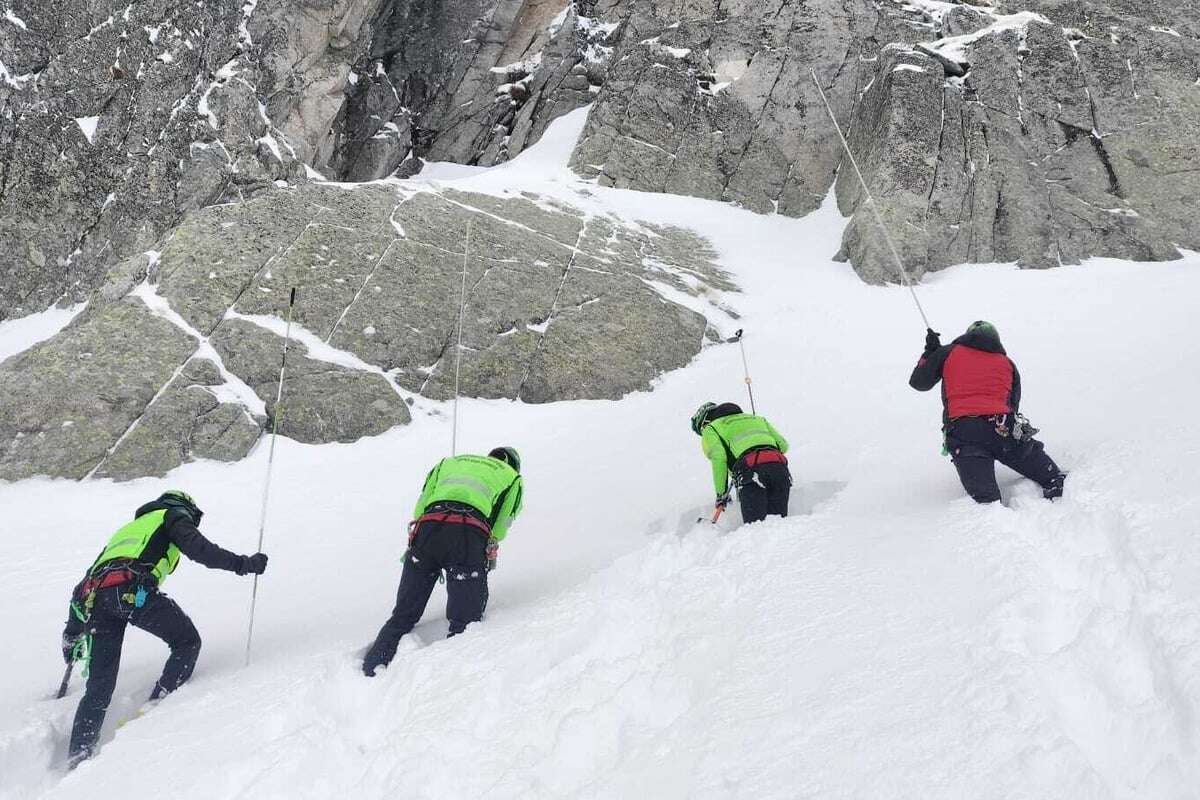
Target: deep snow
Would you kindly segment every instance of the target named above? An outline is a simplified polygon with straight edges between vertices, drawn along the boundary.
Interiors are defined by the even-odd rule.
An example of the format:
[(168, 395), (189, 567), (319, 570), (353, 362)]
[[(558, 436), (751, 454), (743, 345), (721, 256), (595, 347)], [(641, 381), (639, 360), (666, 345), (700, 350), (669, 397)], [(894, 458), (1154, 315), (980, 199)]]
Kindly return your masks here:
[(620, 402), (462, 402), (459, 439), (472, 451), (511, 442), (525, 458), (527, 509), (503, 547), (486, 621), (445, 642), (441, 590), (388, 671), (372, 681), (358, 674), (358, 657), (391, 608), (406, 523), (425, 470), (449, 449), (448, 405), (419, 401), (412, 426), (351, 445), (306, 446), (279, 440), (252, 667), (241, 667), (250, 580), (184, 563), (164, 587), (193, 617), (206, 641), (194, 680), (150, 713), (112, 732), (149, 691), (166, 651), (158, 641), (132, 631), (101, 755), (64, 778), (61, 761), (79, 687), (64, 701), (45, 701), (62, 672), (57, 642), (69, 590), (105, 539), (142, 502), (170, 486), (186, 487), (206, 508), (205, 533), (234, 550), (253, 550), (267, 448), (238, 465), (188, 464), (164, 480), (0, 483), (6, 593), (0, 624), (10, 640), (0, 670), (0, 798), (115, 796), (133, 789), (172, 798), (480, 797), (1185, 798), (1200, 796), (1197, 707), (1200, 702), (1200, 443), (1190, 413), (1200, 389), (1200, 344), (1192, 333), (1200, 256), (1154, 266), (1105, 261), (1035, 273), (1004, 265), (958, 267), (927, 278), (919, 288), (926, 309), (947, 338), (978, 317), (995, 321), (1023, 375), (1025, 407), (1054, 457), (1071, 472), (1065, 499), (1053, 504), (1001, 469), (1007, 505), (981, 508), (963, 497), (950, 463), (939, 455), (939, 401), (905, 385), (924, 335), (905, 290), (864, 286), (847, 265), (832, 263), (845, 222), (830, 203), (804, 220), (762, 216), (699, 200), (601, 189), (578, 181), (562, 167), (584, 119), (581, 111), (557, 123), (538, 146), (504, 168), (426, 172), (456, 188), (552, 194), (591, 212), (693, 227), (711, 239), (744, 292), (710, 298), (737, 310), (742, 319), (713, 317), (724, 334), (743, 326), (758, 405), (792, 441), (798, 515), (749, 527), (694, 525), (711, 503), (709, 473), (687, 419), (701, 400), (743, 399), (740, 353), (732, 345), (710, 346), (687, 368)]

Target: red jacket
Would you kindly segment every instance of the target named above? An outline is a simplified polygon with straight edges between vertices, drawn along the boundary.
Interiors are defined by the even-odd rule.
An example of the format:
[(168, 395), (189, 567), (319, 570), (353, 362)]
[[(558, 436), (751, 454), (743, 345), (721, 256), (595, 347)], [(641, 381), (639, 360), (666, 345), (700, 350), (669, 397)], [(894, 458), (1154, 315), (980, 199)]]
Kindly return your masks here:
[(920, 391), (929, 391), (941, 380), (944, 409), (944, 420), (948, 422), (963, 417), (1015, 414), (1019, 410), (1020, 394), (1020, 377), (1017, 369), (998, 340), (981, 332), (974, 332), (960, 337), (950, 344), (924, 354), (912, 374), (909, 385)]

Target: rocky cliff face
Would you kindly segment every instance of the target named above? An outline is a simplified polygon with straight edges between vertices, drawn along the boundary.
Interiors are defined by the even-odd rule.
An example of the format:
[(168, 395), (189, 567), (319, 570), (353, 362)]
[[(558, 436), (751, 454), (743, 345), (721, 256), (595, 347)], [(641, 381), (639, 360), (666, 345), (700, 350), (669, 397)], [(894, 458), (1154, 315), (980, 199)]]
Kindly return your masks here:
[(283, 0), (205, 0), (199, 2), (88, 0), (10, 0), (0, 18), (0, 282), (0, 318), (36, 311), (63, 296), (84, 300), (99, 283), (107, 267), (131, 253), (148, 249), (190, 210), (305, 179), (305, 166), (329, 149), (329, 122), (341, 106), (347, 65), (365, 46), (377, 0), (338, 0), (300, 3)]
[(815, 207), (836, 178), (842, 212), (854, 216), (842, 251), (865, 279), (896, 280), (896, 271), (811, 80), (814, 69), (861, 161), (889, 228), (913, 273), (964, 262), (1017, 261), (1025, 266), (1046, 267), (1099, 255), (1155, 260), (1177, 256), (1175, 245), (1200, 246), (1200, 229), (1190, 223), (1200, 186), (1200, 149), (1193, 146), (1200, 128), (1200, 13), (1194, 3), (1006, 1), (973, 0), (972, 4), (916, 0), (710, 3), (617, 3), (607, 13), (622, 15), (610, 67), (574, 161), (577, 170), (605, 184), (731, 200), (765, 213), (803, 214)]
[(491, 166), (523, 151), (558, 115), (594, 102), (573, 166), (603, 184), (729, 200), (764, 213), (803, 214), (815, 207), (837, 179), (841, 209), (854, 217), (843, 252), (867, 280), (895, 278), (809, 75), (815, 70), (864, 165), (890, 229), (915, 273), (965, 261), (1015, 261), (1040, 268), (1098, 255), (1159, 259), (1200, 244), (1193, 218), (1200, 174), (1195, 135), (1200, 128), (1200, 10), (1189, 0), (780, 0), (570, 0), (207, 0), (190, 4), (10, 0), (0, 28), (0, 318), (37, 310), (63, 296), (84, 299), (119, 258), (148, 248), (191, 210), (304, 180), (314, 171), (348, 182), (415, 173), (426, 158)]
[[(852, 114), (853, 142), (878, 190), (881, 207), (906, 260), (918, 272), (964, 262), (1016, 262), (1035, 268), (1077, 263), (1093, 254), (1148, 261), (1175, 258), (1178, 247), (1200, 247), (1200, 229), (1193, 223), (1200, 186), (1200, 11), (1194, 3), (1008, 2), (996, 9), (932, 8), (929, 21), (942, 36), (937, 41), (885, 48)], [(858, 214), (846, 234), (845, 251), (862, 274), (881, 277), (895, 272), (885, 262), (876, 227)], [(860, 188), (844, 172), (837, 186), (843, 209), (861, 208)]]

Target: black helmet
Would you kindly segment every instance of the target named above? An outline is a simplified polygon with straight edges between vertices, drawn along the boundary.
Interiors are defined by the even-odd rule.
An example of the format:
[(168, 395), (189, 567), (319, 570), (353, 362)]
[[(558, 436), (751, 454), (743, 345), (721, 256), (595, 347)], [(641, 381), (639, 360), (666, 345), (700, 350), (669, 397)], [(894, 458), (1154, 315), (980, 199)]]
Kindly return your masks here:
[(187, 514), (195, 525), (199, 525), (204, 512), (198, 507), (191, 496), (182, 490), (172, 489), (166, 491), (158, 498), (158, 502), (171, 508), (177, 509)]
[(521, 470), (521, 462), (519, 454), (515, 448), (508, 446), (502, 446), (495, 448), (488, 453), (489, 457), (497, 459), (506, 463), (519, 473)]
[(699, 408), (691, 417), (691, 429), (695, 434), (700, 435), (703, 427), (707, 422), (709, 413), (718, 406), (712, 402), (705, 402)]
[(967, 333), (978, 333), (995, 340), (999, 342), (999, 335), (995, 325), (988, 321), (980, 320), (972, 323), (967, 329)]

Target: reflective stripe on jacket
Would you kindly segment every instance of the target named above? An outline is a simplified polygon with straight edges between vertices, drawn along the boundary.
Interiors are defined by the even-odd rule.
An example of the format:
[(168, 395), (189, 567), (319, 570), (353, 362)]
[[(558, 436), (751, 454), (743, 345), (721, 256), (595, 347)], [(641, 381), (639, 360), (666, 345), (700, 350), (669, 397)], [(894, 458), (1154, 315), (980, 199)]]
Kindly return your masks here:
[(430, 471), (413, 513), (413, 519), (419, 519), (431, 505), (441, 502), (462, 503), (476, 509), (485, 517), (492, 527), (492, 536), (499, 541), (504, 539), (512, 522), (522, 509), (523, 482), (521, 476), (507, 463), (487, 456), (463, 455), (444, 459)]
[(160, 509), (143, 514), (121, 528), (114, 534), (91, 568), (90, 572), (107, 563), (121, 558), (142, 563), (151, 568), (151, 572), (160, 585), (176, 568), (181, 554), (179, 548), (164, 537), (154, 537), (163, 529), (168, 510)]
[(717, 495), (722, 495), (728, 490), (729, 472), (739, 458), (752, 449), (770, 447), (786, 454), (788, 446), (786, 439), (763, 417), (743, 413), (720, 417), (705, 425), (702, 432), (702, 450), (712, 465), (713, 484)]

